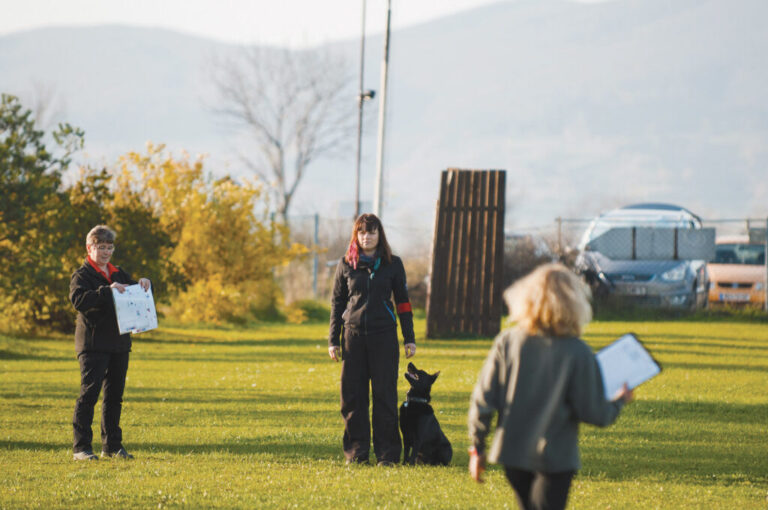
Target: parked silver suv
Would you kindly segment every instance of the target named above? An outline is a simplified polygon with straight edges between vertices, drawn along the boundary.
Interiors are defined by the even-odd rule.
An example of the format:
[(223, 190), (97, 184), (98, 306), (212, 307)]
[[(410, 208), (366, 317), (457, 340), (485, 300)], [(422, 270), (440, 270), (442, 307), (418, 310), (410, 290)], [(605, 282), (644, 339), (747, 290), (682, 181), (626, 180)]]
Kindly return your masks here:
[[(685, 238), (686, 231), (702, 229), (701, 219), (687, 209), (675, 205), (656, 203), (643, 203), (616, 209), (600, 215), (592, 221), (584, 233), (579, 244), (580, 253), (576, 260), (576, 268), (591, 286), (596, 297), (618, 296), (638, 304), (666, 307), (698, 307), (706, 305), (708, 284), (705, 259), (688, 259), (678, 256), (678, 240)], [(654, 260), (654, 253), (666, 253)]]

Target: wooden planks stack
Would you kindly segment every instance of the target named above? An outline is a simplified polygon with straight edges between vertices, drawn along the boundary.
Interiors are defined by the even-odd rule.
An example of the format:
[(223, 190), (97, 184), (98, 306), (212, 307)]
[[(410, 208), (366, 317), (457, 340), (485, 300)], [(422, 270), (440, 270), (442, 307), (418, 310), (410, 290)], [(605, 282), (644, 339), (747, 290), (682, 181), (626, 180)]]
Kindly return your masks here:
[(471, 170), (449, 169), (442, 172), (440, 194), (437, 209), (430, 281), (427, 299), (427, 337), (432, 338), (466, 334), (486, 336), (494, 336), (499, 332), (502, 309), (502, 286), (505, 198), (505, 170)]

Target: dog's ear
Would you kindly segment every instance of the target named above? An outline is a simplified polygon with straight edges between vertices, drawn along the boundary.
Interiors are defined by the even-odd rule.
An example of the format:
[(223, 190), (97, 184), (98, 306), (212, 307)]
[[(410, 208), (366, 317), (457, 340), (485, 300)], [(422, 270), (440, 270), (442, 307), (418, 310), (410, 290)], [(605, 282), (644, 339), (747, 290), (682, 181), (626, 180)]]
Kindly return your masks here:
[(440, 374), (440, 371), (438, 371), (432, 375), (432, 380), (433, 382), (437, 379)]

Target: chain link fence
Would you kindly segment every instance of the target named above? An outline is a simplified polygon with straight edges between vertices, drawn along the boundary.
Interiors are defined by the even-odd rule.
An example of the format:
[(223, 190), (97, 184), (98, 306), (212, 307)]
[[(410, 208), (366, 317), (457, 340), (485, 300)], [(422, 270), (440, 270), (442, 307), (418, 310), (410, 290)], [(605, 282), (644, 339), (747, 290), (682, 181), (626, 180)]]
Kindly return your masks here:
[[(768, 265), (765, 260), (767, 219), (754, 218), (714, 219), (679, 217), (673, 221), (639, 222), (627, 217), (603, 219), (597, 225), (594, 218), (557, 218), (552, 222), (536, 226), (518, 227), (505, 232), (504, 285), (509, 285), (542, 263), (559, 260), (582, 274), (592, 288), (597, 299), (654, 306), (690, 309), (699, 307), (748, 306), (766, 309)], [(353, 219), (314, 215), (293, 215), (289, 219), (292, 240), (309, 248), (309, 255), (275, 270), (286, 304), (310, 298), (324, 302), (329, 299), (335, 269), (348, 244)], [(402, 257), (407, 270), (410, 296), (415, 307), (424, 308), (426, 301), (432, 232), (432, 227), (395, 223), (385, 223), (387, 235), (397, 254)], [(701, 243), (712, 244), (705, 257), (701, 256)], [(407, 246), (409, 250), (401, 253), (396, 246)]]
[[(304, 244), (309, 250), (308, 255), (276, 270), (276, 275), (286, 303), (310, 299), (326, 302), (330, 299), (336, 266), (347, 250), (353, 223), (351, 218), (328, 217), (320, 214), (292, 215), (288, 219), (291, 235), (291, 242)], [(432, 231), (431, 227), (385, 221), (385, 229), (388, 240), (395, 254), (402, 258), (408, 277), (409, 296), (414, 307), (424, 308), (426, 301), (426, 290)], [(407, 249), (401, 250), (401, 246)]]
[(583, 275), (592, 288), (597, 299), (673, 308), (698, 308), (710, 306), (749, 306), (766, 309), (768, 266), (765, 261), (766, 245), (765, 233), (768, 220), (756, 218), (732, 219), (701, 219), (685, 211), (652, 211), (628, 208), (611, 212), (598, 218), (557, 218), (555, 222), (554, 252), (557, 257)]

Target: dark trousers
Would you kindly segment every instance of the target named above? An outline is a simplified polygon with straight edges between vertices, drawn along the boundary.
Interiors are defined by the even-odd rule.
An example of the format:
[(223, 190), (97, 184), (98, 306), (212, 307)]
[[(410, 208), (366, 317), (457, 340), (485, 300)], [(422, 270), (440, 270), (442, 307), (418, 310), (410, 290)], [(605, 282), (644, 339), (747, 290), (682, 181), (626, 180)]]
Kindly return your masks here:
[(76, 402), (73, 420), (74, 440), (73, 452), (92, 450), (92, 424), (95, 406), (102, 388), (103, 392), (101, 429), (102, 451), (114, 452), (122, 448), (122, 431), (119, 425), (121, 413), (122, 401), (129, 358), (129, 352), (118, 353), (84, 352), (78, 355), (81, 374), (80, 395)]
[(557, 473), (532, 472), (506, 467), (506, 475), (516, 494), (520, 510), (560, 510), (565, 509), (570, 486), (575, 473), (573, 471)]
[(369, 407), (369, 380), (373, 399), (372, 414), (373, 442), (374, 452), (378, 461), (400, 462), (402, 447), (398, 428), (397, 405), (397, 377), (399, 358), (399, 351), (396, 330), (374, 334), (362, 335), (345, 332), (343, 342), (343, 355), (341, 379), (341, 412), (345, 425), (343, 440), (344, 453), (348, 460), (367, 460), (369, 456), (371, 429), (368, 413)]

